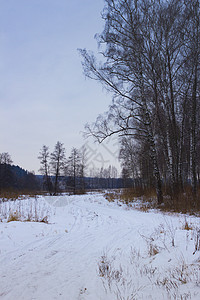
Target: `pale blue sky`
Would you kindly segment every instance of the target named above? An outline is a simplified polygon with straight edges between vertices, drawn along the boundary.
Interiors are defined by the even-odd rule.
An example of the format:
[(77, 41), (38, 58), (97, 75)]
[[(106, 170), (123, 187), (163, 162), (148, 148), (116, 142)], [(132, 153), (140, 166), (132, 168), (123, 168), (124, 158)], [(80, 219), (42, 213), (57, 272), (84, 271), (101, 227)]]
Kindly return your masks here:
[[(0, 126), (0, 152), (9, 152), (14, 162), (24, 168), (36, 172), (39, 168), (38, 153), (44, 143), (49, 146), (51, 151), (58, 140), (65, 144), (67, 154), (68, 156), (72, 147), (79, 147), (85, 143), (80, 132), (84, 129), (84, 123), (95, 121), (98, 114), (106, 110), (111, 101), (111, 96), (102, 91), (100, 84), (84, 78), (79, 54), (76, 48), (86, 48), (97, 52), (97, 44), (94, 38), (95, 33), (101, 32), (103, 28), (103, 22), (100, 15), (104, 4), (103, 0), (0, 0), (0, 107), (1, 111)], [(106, 150), (103, 155), (108, 165), (111, 158)], [(90, 141), (90, 147), (97, 149)], [(101, 147), (96, 153), (101, 152)]]

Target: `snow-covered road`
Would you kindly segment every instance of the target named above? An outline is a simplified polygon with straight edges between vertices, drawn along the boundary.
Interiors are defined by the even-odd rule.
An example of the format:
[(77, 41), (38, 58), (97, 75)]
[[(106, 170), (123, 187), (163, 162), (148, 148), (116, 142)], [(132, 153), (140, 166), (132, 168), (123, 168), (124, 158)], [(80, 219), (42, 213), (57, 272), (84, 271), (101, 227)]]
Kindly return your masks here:
[[(0, 222), (0, 299), (19, 300), (35, 299), (40, 300), (63, 299), (67, 300), (86, 299), (94, 300), (135, 299), (200, 299), (200, 281), (199, 250), (194, 254), (197, 231), (199, 224), (199, 218), (187, 216), (187, 221), (191, 224), (192, 230), (188, 231), (184, 230), (185, 216), (165, 215), (157, 211), (142, 212), (113, 202), (108, 202), (101, 193), (76, 196), (40, 197), (37, 201), (41, 204), (37, 208), (48, 214), (49, 223), (29, 222)], [(29, 199), (23, 200), (25, 204), (21, 210), (25, 210), (29, 203)], [(171, 244), (174, 238), (175, 246)]]

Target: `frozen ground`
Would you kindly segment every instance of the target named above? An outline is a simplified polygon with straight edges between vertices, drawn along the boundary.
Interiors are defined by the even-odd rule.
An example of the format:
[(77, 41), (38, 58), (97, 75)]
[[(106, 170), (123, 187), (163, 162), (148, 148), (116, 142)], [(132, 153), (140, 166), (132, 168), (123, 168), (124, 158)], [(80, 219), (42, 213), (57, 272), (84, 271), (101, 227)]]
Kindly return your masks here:
[[(91, 300), (138, 299), (200, 299), (200, 253), (199, 249), (200, 227), (199, 218), (191, 216), (164, 214), (155, 210), (145, 212), (112, 202), (108, 202), (101, 193), (78, 196), (41, 197), (0, 203), (0, 299), (18, 300), (29, 299), (45, 300), (58, 299), (68, 300), (85, 299)], [(15, 221), (7, 222), (10, 215), (15, 215), (24, 222)], [(35, 221), (44, 219), (48, 219), (48, 224)], [(24, 220), (33, 220), (28, 222)]]

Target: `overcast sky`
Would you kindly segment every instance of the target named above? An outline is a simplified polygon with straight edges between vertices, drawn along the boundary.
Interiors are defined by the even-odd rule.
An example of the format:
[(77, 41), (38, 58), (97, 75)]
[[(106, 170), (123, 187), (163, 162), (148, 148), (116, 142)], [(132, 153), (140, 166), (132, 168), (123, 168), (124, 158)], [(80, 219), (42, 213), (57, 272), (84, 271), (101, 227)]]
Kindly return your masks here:
[(39, 165), (38, 154), (43, 144), (49, 146), (51, 152), (56, 142), (60, 141), (65, 144), (67, 157), (69, 155), (72, 147), (80, 148), (85, 142), (90, 154), (91, 166), (102, 160), (104, 166), (117, 161), (112, 159), (117, 154), (111, 145), (116, 144), (116, 139), (112, 140), (109, 144), (105, 144), (99, 148), (90, 141), (85, 141), (81, 133), (84, 129), (85, 123), (95, 121), (98, 114), (106, 111), (111, 101), (111, 95), (106, 94), (100, 84), (84, 77), (79, 53), (76, 48), (86, 48), (97, 52), (97, 45), (94, 34), (102, 32), (103, 24), (101, 13), (104, 4), (103, 0), (0, 0), (0, 107), (1, 111), (0, 124), (0, 152), (10, 152), (13, 163), (30, 171), (34, 170), (38, 174)]

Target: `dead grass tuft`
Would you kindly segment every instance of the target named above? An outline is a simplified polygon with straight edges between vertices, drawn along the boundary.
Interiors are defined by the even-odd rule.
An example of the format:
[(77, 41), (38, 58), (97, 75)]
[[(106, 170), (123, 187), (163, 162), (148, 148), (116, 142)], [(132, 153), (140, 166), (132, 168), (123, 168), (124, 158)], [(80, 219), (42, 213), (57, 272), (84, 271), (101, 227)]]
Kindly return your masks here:
[(149, 256), (154, 256), (158, 254), (159, 252), (159, 250), (157, 246), (152, 244), (153, 243), (150, 243), (149, 248)]
[(19, 211), (13, 211), (15, 212), (10, 212), (10, 214), (9, 214), (7, 222), (18, 221), (20, 221), (21, 216), (20, 215), (18, 212)]
[(114, 202), (117, 198), (118, 200), (118, 196), (120, 196), (115, 192), (108, 192), (110, 193), (105, 193), (104, 196), (106, 199), (107, 200), (110, 202)]
[(191, 224), (190, 225), (186, 219), (185, 218), (185, 222), (183, 226), (183, 230), (188, 230), (186, 231), (193, 230), (193, 228)]
[(46, 216), (42, 218), (39, 222), (40, 222), (48, 224), (48, 217)]

